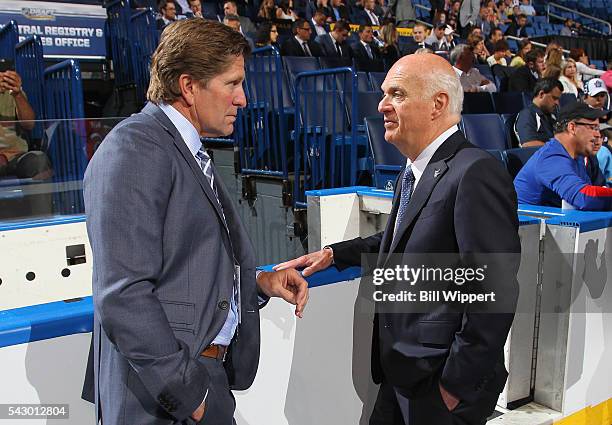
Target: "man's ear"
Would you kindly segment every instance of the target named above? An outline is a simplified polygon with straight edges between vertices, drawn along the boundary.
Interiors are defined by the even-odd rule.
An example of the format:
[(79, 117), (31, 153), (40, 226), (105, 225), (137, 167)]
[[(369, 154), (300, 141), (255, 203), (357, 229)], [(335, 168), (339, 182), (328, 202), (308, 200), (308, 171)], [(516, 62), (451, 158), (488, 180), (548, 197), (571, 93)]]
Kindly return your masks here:
[(195, 102), (195, 95), (194, 90), (195, 82), (191, 76), (187, 74), (181, 74), (178, 79), (178, 84), (181, 95), (188, 107), (191, 107)]
[(444, 113), (447, 109), (449, 104), (449, 95), (444, 92), (438, 92), (434, 97), (434, 109), (432, 113), (432, 118), (434, 119), (438, 117)]

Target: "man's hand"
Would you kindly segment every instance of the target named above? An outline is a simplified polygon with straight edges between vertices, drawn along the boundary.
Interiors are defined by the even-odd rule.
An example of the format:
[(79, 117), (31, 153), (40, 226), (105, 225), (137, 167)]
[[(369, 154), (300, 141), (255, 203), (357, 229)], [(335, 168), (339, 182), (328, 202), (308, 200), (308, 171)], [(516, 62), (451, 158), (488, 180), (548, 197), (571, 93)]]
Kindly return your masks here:
[(7, 71), (0, 74), (0, 91), (8, 91), (12, 96), (16, 96), (21, 93), (22, 81), (20, 76), (16, 72), (12, 71)]
[(460, 400), (447, 391), (439, 382), (439, 389), (443, 400), (446, 406), (449, 411), (453, 411), (457, 406), (458, 405)]
[(199, 407), (192, 413), (191, 418), (197, 422), (198, 422), (203, 418), (205, 411), (205, 401), (203, 401)]
[(325, 248), (319, 251), (305, 255), (289, 261), (281, 263), (272, 268), (277, 271), (293, 268), (304, 268), (302, 275), (306, 277), (318, 271), (325, 269), (331, 265), (333, 261), (333, 252), (331, 248)]
[(305, 307), (308, 301), (308, 285), (299, 272), (294, 269), (289, 269), (273, 272), (264, 272), (260, 273), (257, 279), (257, 283), (261, 291), (269, 297), (279, 297), (296, 306), (295, 312), (296, 316), (302, 318)]

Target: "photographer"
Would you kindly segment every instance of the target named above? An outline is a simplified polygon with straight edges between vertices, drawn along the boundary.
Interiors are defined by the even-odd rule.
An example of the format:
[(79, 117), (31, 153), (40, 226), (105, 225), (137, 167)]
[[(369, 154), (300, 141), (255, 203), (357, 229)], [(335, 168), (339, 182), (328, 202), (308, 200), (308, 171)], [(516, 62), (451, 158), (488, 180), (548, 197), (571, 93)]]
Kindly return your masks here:
[(42, 151), (30, 151), (26, 140), (21, 137), (19, 130), (33, 130), (35, 123), (35, 114), (22, 88), (22, 80), (18, 73), (14, 71), (12, 63), (5, 61), (0, 69), (0, 177), (11, 175), (21, 178), (32, 178), (41, 179), (48, 178), (51, 174), (51, 168), (48, 158)]

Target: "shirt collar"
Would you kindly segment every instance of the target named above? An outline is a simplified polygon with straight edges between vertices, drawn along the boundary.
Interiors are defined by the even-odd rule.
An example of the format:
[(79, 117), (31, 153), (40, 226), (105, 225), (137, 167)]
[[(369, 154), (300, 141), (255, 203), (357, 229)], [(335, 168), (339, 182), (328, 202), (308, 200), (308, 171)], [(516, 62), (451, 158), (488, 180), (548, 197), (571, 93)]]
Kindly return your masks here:
[(183, 140), (194, 157), (202, 147), (202, 143), (196, 129), (191, 122), (190, 122), (179, 112), (172, 106), (164, 103), (160, 103), (159, 106), (161, 110), (165, 113), (172, 123), (177, 129)]
[(458, 125), (453, 125), (441, 134), (422, 151), (413, 163), (410, 159), (407, 159), (406, 166), (410, 166), (415, 178), (414, 188), (416, 187), (426, 167), (437, 150), (451, 135), (458, 131)]
[(299, 36), (295, 35), (294, 37), (298, 42), (301, 45), (299, 46), (303, 46), (303, 42), (304, 43), (308, 41), (303, 40), (300, 38), (299, 37)]
[(364, 47), (369, 46), (369, 44), (364, 42), (365, 41), (360, 40), (360, 42)]

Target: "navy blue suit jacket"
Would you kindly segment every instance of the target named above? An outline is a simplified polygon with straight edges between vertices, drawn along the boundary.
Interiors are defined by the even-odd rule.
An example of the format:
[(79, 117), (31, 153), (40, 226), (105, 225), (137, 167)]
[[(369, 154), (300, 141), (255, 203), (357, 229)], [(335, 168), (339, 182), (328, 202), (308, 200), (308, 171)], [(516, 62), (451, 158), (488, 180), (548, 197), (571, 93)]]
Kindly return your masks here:
[[(518, 233), (517, 198), (510, 176), (491, 155), (469, 143), (458, 130), (438, 148), (423, 173), (411, 197), (404, 220), (393, 237), (402, 184), (397, 184), (391, 213), (385, 231), (368, 238), (359, 238), (331, 245), (335, 264), (339, 269), (360, 264), (361, 254), (373, 254), (376, 259), (376, 267), (394, 268), (398, 263), (415, 267), (414, 255), (425, 253), (452, 253), (465, 262), (479, 258), (478, 254), (509, 253), (502, 256), (487, 257), (489, 279), (482, 283), (502, 297), (505, 313), (487, 313), (465, 306), (458, 310), (451, 303), (442, 302), (426, 312), (411, 312), (411, 307), (403, 305), (400, 310), (387, 310), (376, 306), (372, 362), (374, 380), (378, 382), (385, 380), (408, 397), (417, 398), (424, 395), (440, 382), (452, 394), (464, 401), (476, 403), (488, 393), (500, 393), (508, 376), (504, 366), (504, 346), (512, 321), (518, 295), (517, 275), (520, 261), (520, 243)], [(362, 288), (369, 286), (362, 281)]]

